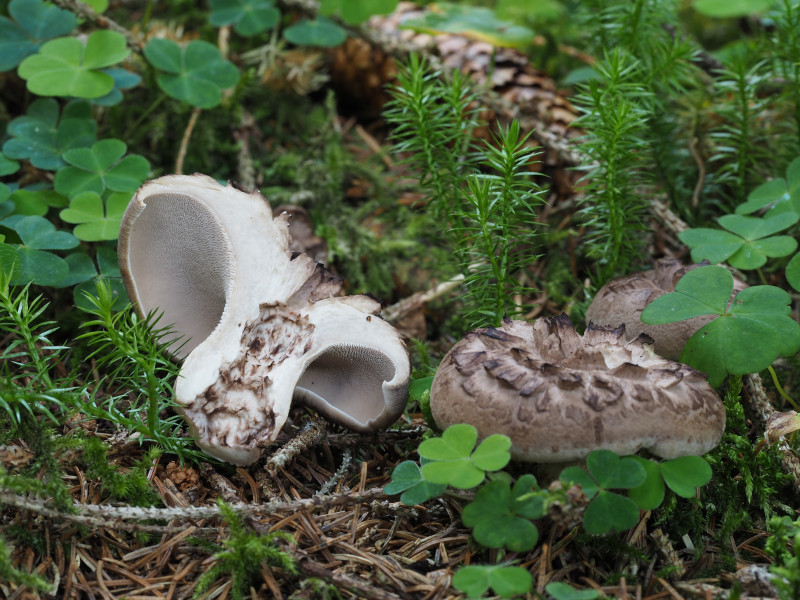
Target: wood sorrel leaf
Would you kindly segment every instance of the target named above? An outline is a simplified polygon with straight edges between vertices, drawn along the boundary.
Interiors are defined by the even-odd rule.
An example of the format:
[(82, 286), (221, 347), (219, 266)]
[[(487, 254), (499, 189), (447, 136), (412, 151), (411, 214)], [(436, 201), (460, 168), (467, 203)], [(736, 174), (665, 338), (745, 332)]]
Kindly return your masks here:
[(698, 456), (685, 456), (659, 463), (658, 466), (665, 482), (677, 495), (686, 498), (694, 497), (697, 489), (709, 482), (712, 476), (711, 468), (706, 460)]
[(646, 479), (646, 473), (643, 467), (636, 461), (627, 457), (620, 457), (610, 450), (594, 450), (587, 457), (586, 462), (588, 470), (602, 489), (628, 489), (640, 485)]
[(659, 324), (675, 322), (706, 314), (723, 314), (728, 304), (733, 288), (733, 277), (730, 272), (721, 267), (711, 266), (707, 266), (694, 269), (685, 274), (676, 285), (676, 291), (669, 293), (657, 298), (644, 309), (641, 316), (642, 322), (650, 324)]

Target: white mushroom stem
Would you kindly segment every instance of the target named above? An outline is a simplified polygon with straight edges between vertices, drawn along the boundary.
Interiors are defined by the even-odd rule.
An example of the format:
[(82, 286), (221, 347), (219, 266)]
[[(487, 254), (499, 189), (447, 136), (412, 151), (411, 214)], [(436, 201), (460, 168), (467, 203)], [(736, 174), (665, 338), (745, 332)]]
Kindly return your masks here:
[(404, 409), (410, 369), (407, 353), (397, 332), (377, 315), (380, 305), (367, 296), (333, 297), (341, 283), (306, 255), (290, 255), (286, 213), (274, 219), (268, 202), (257, 192), (248, 194), (204, 176), (167, 176), (143, 185), (132, 200), (123, 219), (120, 237), (120, 265), (131, 297), (143, 313), (156, 309), (164, 312), (163, 323), (175, 323), (176, 334), (188, 338), (180, 353), (187, 355), (174, 393), (201, 447), (210, 454), (236, 464), (249, 464), (258, 458), (263, 447), (274, 440), (287, 417), (293, 395), (333, 421), (363, 432), (390, 425)]

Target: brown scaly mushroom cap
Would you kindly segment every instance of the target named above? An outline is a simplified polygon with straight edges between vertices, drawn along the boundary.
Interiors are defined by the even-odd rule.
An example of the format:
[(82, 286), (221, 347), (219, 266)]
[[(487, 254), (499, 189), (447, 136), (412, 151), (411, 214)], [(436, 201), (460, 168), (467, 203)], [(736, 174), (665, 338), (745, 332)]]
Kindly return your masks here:
[[(684, 346), (690, 337), (703, 326), (715, 318), (715, 315), (705, 315), (674, 323), (651, 325), (641, 322), (641, 313), (648, 304), (664, 294), (675, 291), (675, 285), (687, 272), (702, 265), (684, 265), (676, 259), (665, 258), (656, 261), (654, 268), (607, 282), (598, 292), (587, 310), (585, 323), (591, 323), (598, 326), (617, 327), (624, 325), (626, 339), (631, 340), (643, 333), (655, 340), (654, 351), (661, 356), (677, 361)], [(748, 285), (735, 277), (733, 296)]]
[(185, 358), (175, 389), (175, 398), (200, 445), (207, 453), (234, 464), (250, 464), (260, 456), (263, 447), (274, 441), (287, 417), (293, 396), (331, 420), (357, 431), (371, 431), (391, 425), (405, 409), (410, 369), (409, 357), (397, 331), (377, 315), (381, 305), (367, 296), (334, 297), (342, 284), (309, 256), (289, 252), (288, 213), (273, 219), (269, 203), (257, 192), (247, 193), (203, 175), (181, 176), (172, 175), (145, 183), (134, 195), (122, 220), (119, 241), (120, 266), (128, 293), (142, 315), (156, 309), (163, 313), (161, 325), (174, 324), (175, 334), (187, 340), (180, 351)]
[(537, 462), (565, 462), (583, 459), (594, 449), (607, 449), (624, 456), (645, 449), (660, 457), (669, 459), (685, 455), (702, 455), (719, 444), (725, 425), (725, 407), (702, 373), (682, 364), (655, 355), (646, 336), (625, 343), (622, 330), (590, 326), (581, 337), (564, 314), (555, 318), (539, 318), (533, 323), (506, 319), (501, 328), (477, 329), (456, 344), (444, 358), (434, 378), (431, 393), (431, 410), (437, 425), (443, 429), (458, 422), (475, 425), (481, 438), (500, 433), (511, 437), (511, 455), (518, 460)]

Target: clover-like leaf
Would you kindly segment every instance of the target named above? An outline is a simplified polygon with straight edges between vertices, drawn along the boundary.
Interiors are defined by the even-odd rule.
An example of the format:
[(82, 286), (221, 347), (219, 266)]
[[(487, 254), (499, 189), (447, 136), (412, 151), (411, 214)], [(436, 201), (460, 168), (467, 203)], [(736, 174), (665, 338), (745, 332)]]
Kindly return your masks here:
[(437, 11), (427, 11), (420, 19), (408, 19), (403, 24), (403, 28), (408, 28), (433, 35), (445, 33), (458, 34), (468, 38), (489, 43), (495, 46), (522, 47), (532, 43), (535, 37), (535, 32), (529, 28), (499, 19), (493, 9), (447, 2), (437, 2)]
[(402, 494), (400, 499), (403, 504), (410, 505), (421, 504), (442, 494), (446, 488), (446, 485), (429, 482), (423, 477), (419, 466), (412, 461), (403, 461), (392, 471), (391, 482), (385, 486), (384, 491), (388, 495)]
[(222, 90), (236, 84), (239, 78), (239, 72), (232, 63), (224, 59), (216, 47), (204, 41), (194, 40), (182, 47), (170, 40), (155, 38), (150, 41), (144, 50), (145, 57), (160, 72), (157, 76), (158, 85), (167, 95), (200, 108), (213, 108), (221, 102)]
[(585, 529), (588, 533), (601, 535), (614, 531), (625, 531), (636, 525), (639, 517), (639, 510), (635, 502), (631, 499), (615, 493), (601, 490), (585, 510), (583, 524)]
[(54, 225), (49, 221), (39, 216), (20, 216), (20, 218), (12, 218), (6, 219), (0, 224), (11, 227), (18, 235), (22, 243), (16, 249), (20, 272), (11, 283), (16, 284), (34, 283), (40, 285), (56, 285), (67, 275), (69, 268), (65, 260), (46, 250), (60, 250), (73, 248), (79, 243), (78, 239), (68, 232), (56, 231)]
[(11, 18), (0, 17), (0, 71), (7, 71), (17, 66), (23, 59), (36, 52), (44, 41), (69, 33), (77, 26), (77, 18), (69, 11), (63, 10), (41, 0), (12, 0), (8, 5), (8, 11)]
[(755, 188), (748, 196), (747, 201), (737, 206), (736, 213), (744, 215), (753, 213), (769, 206), (768, 216), (790, 211), (800, 214), (800, 158), (796, 158), (787, 168), (786, 178), (775, 178)]
[(434, 377), (432, 376), (411, 380), (408, 392), (411, 399), (419, 401), (421, 400), (423, 395), (426, 391), (430, 391)]
[(334, 47), (343, 43), (347, 38), (347, 32), (336, 24), (324, 17), (321, 16), (313, 20), (302, 18), (297, 21), (283, 31), (283, 36), (290, 42), (298, 45), (326, 47)]
[(273, 0), (210, 0), (211, 12), (209, 17), (211, 25), (218, 26), (234, 24), (236, 32), (244, 36), (251, 36), (273, 28), (280, 18), (280, 12), (274, 5)]
[(6, 156), (15, 159), (28, 159), (38, 169), (55, 170), (65, 164), (61, 157), (64, 152), (70, 149), (91, 146), (96, 139), (97, 123), (92, 117), (91, 108), (85, 101), (73, 101), (66, 105), (59, 120), (58, 102), (50, 98), (42, 98), (34, 101), (29, 107), (26, 115), (15, 119), (8, 125), (7, 133), (12, 137), (3, 144), (3, 151)]
[(587, 457), (586, 462), (589, 472), (602, 489), (629, 489), (637, 486), (644, 482), (646, 475), (643, 466), (633, 459), (628, 457), (620, 457), (612, 451), (599, 449), (592, 451)]
[[(94, 305), (90, 302), (89, 297), (98, 297), (98, 284), (106, 285), (113, 301), (112, 310), (117, 311), (121, 310), (130, 303), (120, 272), (117, 253), (111, 248), (100, 246), (97, 250), (96, 258), (97, 268), (96, 274), (90, 279), (83, 281), (75, 286), (73, 293), (75, 303), (77, 307), (90, 312)], [(74, 266), (70, 263), (70, 275)], [(70, 259), (71, 255), (66, 258), (68, 263)]]
[(504, 467), (510, 459), (507, 442), (497, 435), (490, 436), (473, 452), (474, 445), (477, 440), (477, 430), (473, 426), (465, 424), (455, 424), (446, 429), (440, 438), (431, 438), (421, 443), (418, 449), (419, 455), (432, 461), (422, 465), (422, 473), (425, 479), (437, 483), (446, 484), (461, 489), (473, 488), (482, 482), (486, 471), (496, 470)]
[(64, 259), (68, 266), (69, 270), (67, 276), (54, 286), (59, 288), (68, 287), (87, 281), (93, 278), (97, 275), (97, 269), (91, 257), (85, 252), (81, 251), (77, 251), (67, 255)]
[(66, 205), (67, 199), (59, 194), (54, 190), (47, 188), (36, 189), (32, 186), (31, 188), (26, 188), (18, 189), (12, 192), (9, 197), (9, 201), (14, 205), (14, 214), (19, 215), (34, 215), (43, 216), (48, 212), (49, 208), (54, 207), (60, 208)]
[(113, 31), (99, 30), (89, 35), (85, 44), (77, 38), (69, 37), (52, 40), (44, 44), (38, 53), (23, 60), (18, 69), (18, 74), (27, 81), (27, 87), (33, 93), (43, 96), (72, 96), (82, 98), (96, 98), (106, 95), (114, 88), (114, 80), (110, 75), (99, 70), (122, 61), (130, 52), (126, 45), (124, 36)]
[(787, 281), (796, 291), (800, 291), (800, 252), (794, 256), (792, 258), (786, 266), (785, 275)]
[(54, 182), (55, 190), (71, 198), (83, 192), (90, 191), (100, 195), (107, 189), (118, 192), (132, 191), (139, 187), (149, 174), (150, 164), (144, 157), (135, 154), (122, 158), (127, 148), (123, 141), (112, 139), (98, 141), (90, 148), (77, 148), (64, 153), (64, 158), (70, 165), (58, 170)]
[(559, 480), (566, 486), (578, 484), (589, 501), (598, 493), (599, 489), (596, 481), (583, 468), (577, 467), (567, 467), (560, 473)]
[(601, 596), (600, 592), (594, 589), (578, 590), (565, 583), (559, 582), (553, 582), (545, 585), (545, 591), (555, 600), (595, 600)]
[(709, 482), (712, 476), (712, 469), (706, 460), (698, 456), (685, 456), (663, 462), (658, 465), (664, 480), (668, 487), (674, 491), (677, 495), (686, 498), (694, 497), (697, 489)]
[[(532, 475), (524, 475), (512, 491), (507, 481), (497, 480), (489, 482), (478, 491), (474, 501), (467, 505), (462, 512), (462, 520), (465, 525), (473, 528), (473, 535), (476, 541), (489, 548), (497, 548), (504, 547), (513, 552), (522, 552), (532, 549), (538, 541), (538, 529), (529, 519), (544, 516), (544, 501), (540, 498), (529, 494), (536, 481)], [(525, 499), (519, 498), (528, 495)]]
[(644, 323), (666, 323), (678, 321), (702, 314), (716, 314), (720, 316), (697, 331), (687, 342), (681, 354), (681, 361), (707, 374), (712, 386), (719, 386), (727, 373), (740, 374), (757, 372), (769, 366), (779, 356), (790, 356), (800, 350), (800, 325), (790, 317), (789, 293), (773, 286), (754, 286), (741, 291), (728, 306), (733, 284), (732, 275), (722, 267), (708, 266), (695, 269), (683, 276), (676, 286), (676, 291), (657, 298), (643, 312), (641, 318)]
[(707, 260), (712, 263), (728, 262), (733, 267), (744, 270), (760, 268), (765, 263), (768, 257), (777, 257), (789, 255), (797, 249), (797, 241), (791, 236), (772, 236), (777, 232), (788, 228), (800, 219), (800, 215), (793, 212), (785, 212), (766, 218), (760, 218), (737, 215), (725, 215), (717, 220), (728, 232), (704, 228), (689, 229), (679, 234), (679, 238), (691, 248), (692, 259), (696, 262)]
[(19, 170), (19, 163), (7, 157), (3, 154), (0, 154), (0, 177), (12, 174)]
[(533, 583), (532, 575), (524, 568), (515, 566), (499, 565), (470, 565), (461, 567), (455, 574), (452, 583), (455, 588), (464, 593), (470, 598), (480, 598), (490, 589), (503, 598), (509, 598), (529, 592)]
[(81, 240), (91, 242), (118, 239), (120, 223), (131, 197), (131, 193), (112, 193), (104, 200), (97, 194), (93, 192), (82, 192), (73, 197), (68, 208), (60, 212), (61, 219), (69, 223), (77, 224), (72, 233)]
[(348, 0), (323, 0), (320, 4), (320, 14), (330, 16), (337, 13), (341, 16), (342, 20), (349, 24), (361, 24), (374, 15), (383, 15), (393, 13), (398, 4), (398, 0), (362, 0), (355, 2)]
[(123, 100), (122, 90), (136, 87), (141, 81), (141, 77), (137, 74), (122, 68), (110, 68), (101, 70), (105, 73), (111, 76), (113, 80), (113, 89), (105, 95), (91, 100), (92, 104), (102, 106), (114, 106)]
[(628, 495), (630, 499), (634, 501), (641, 510), (652, 510), (660, 505), (663, 500), (665, 493), (665, 487), (663, 478), (657, 462), (636, 456), (631, 456), (630, 458), (637, 461), (644, 469), (646, 474), (645, 480), (637, 486), (629, 489)]

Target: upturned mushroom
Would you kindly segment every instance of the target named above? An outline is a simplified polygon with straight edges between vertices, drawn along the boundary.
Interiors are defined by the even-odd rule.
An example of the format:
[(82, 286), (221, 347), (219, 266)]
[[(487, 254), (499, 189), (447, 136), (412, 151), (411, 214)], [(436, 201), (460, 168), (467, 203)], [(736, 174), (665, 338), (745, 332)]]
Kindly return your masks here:
[(582, 460), (594, 449), (607, 449), (624, 456), (645, 449), (662, 458), (704, 454), (719, 444), (725, 425), (725, 407), (701, 373), (685, 365), (655, 355), (645, 335), (626, 343), (623, 330), (590, 326), (582, 337), (577, 333), (567, 317), (541, 318), (532, 323), (506, 319), (501, 328), (479, 329), (468, 334), (444, 358), (434, 378), (429, 404), (436, 424), (442, 428), (458, 423), (474, 424), (481, 438), (500, 433), (511, 438), (511, 454), (516, 460), (546, 463)]
[(185, 357), (174, 395), (200, 447), (215, 457), (238, 465), (252, 464), (260, 455), (263, 448), (275, 439), (286, 420), (293, 397), (311, 407), (330, 420), (360, 432), (390, 426), (405, 409), (410, 368), (408, 354), (396, 330), (377, 315), (381, 305), (367, 296), (334, 297), (342, 283), (307, 255), (290, 253), (286, 213), (274, 218), (268, 201), (256, 191), (248, 193), (201, 175), (185, 176), (171, 175), (145, 183), (134, 195), (122, 220), (119, 242), (120, 266), (128, 293), (142, 315), (154, 310), (163, 313), (161, 324), (174, 324), (175, 336), (186, 340), (178, 353)]
[[(677, 361), (685, 344), (694, 333), (713, 319), (716, 315), (705, 315), (674, 323), (652, 325), (644, 324), (641, 320), (641, 314), (645, 307), (657, 298), (669, 292), (674, 292), (677, 282), (689, 271), (701, 265), (684, 265), (675, 258), (664, 258), (656, 261), (654, 268), (609, 281), (596, 294), (586, 313), (586, 322), (599, 326), (618, 327), (624, 324), (626, 339), (631, 340), (644, 333), (654, 340), (654, 350), (658, 355)], [(734, 295), (748, 286), (738, 278), (734, 278)]]

